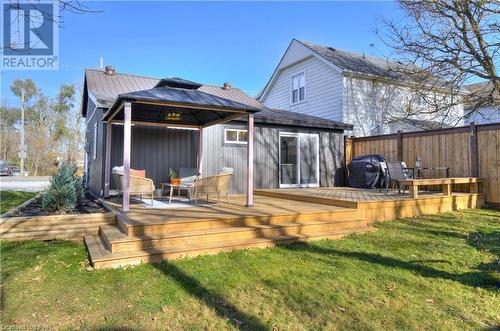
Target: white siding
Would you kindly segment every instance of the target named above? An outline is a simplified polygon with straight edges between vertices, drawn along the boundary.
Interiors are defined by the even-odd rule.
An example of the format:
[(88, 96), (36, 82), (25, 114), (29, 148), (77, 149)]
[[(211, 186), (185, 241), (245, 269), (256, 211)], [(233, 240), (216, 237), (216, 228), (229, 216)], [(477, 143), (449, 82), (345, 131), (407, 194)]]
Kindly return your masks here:
[(471, 114), (467, 119), (467, 123), (475, 122), (478, 124), (483, 124), (500, 122), (500, 106), (495, 106), (497, 107), (486, 107), (480, 108)]
[[(268, 107), (282, 109), (338, 121), (342, 121), (342, 108), (343, 96), (342, 75), (326, 64), (315, 57), (309, 57), (304, 60), (297, 63), (279, 72), (278, 75), (270, 89), (263, 99), (263, 103)], [(291, 103), (291, 77), (296, 74), (304, 71), (306, 76), (306, 101), (293, 105)]]
[[(365, 78), (353, 77), (347, 75), (344, 79), (344, 102), (343, 121), (354, 125), (354, 129), (348, 133), (357, 136), (367, 136), (372, 135), (394, 133), (398, 130), (409, 131), (418, 130), (418, 128), (412, 126), (404, 123), (392, 123), (395, 118), (400, 118), (408, 105), (408, 101), (412, 99), (413, 93), (409, 88)], [(431, 120), (437, 122), (443, 121), (445, 123), (451, 125), (461, 125), (460, 119), (463, 115), (463, 106), (455, 106), (445, 117), (434, 114), (423, 114), (413, 118), (420, 120)], [(427, 111), (423, 107), (422, 112)]]

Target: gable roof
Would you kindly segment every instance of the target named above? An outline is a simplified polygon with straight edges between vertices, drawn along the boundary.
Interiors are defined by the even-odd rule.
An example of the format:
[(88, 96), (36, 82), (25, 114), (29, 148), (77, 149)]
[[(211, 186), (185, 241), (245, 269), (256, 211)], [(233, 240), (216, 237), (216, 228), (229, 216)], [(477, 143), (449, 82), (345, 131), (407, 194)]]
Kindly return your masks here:
[(335, 48), (328, 46), (323, 46), (306, 41), (296, 40), (300, 43), (311, 50), (318, 55), (344, 71), (356, 73), (363, 75), (381, 77), (389, 79), (399, 80), (407, 78), (401, 73), (401, 69), (407, 68), (409, 64), (404, 64), (400, 62), (394, 61), (372, 56)]
[[(288, 47), (279, 62), (271, 77), (263, 89), (257, 94), (257, 99), (262, 100), (280, 71), (304, 59), (306, 55), (315, 57), (330, 66), (339, 73), (353, 73), (358, 75), (372, 78), (376, 77), (396, 81), (411, 81), (412, 78), (402, 73), (405, 69), (409, 69), (411, 65), (385, 59), (377, 57), (334, 48), (329, 46), (323, 46), (311, 42), (292, 39)], [(302, 48), (303, 57), (294, 61), (285, 61), (287, 54), (293, 45)]]
[[(218, 86), (200, 84), (180, 78), (161, 79), (121, 73), (116, 73), (112, 76), (106, 75), (103, 69), (86, 69), (82, 106), (82, 115), (86, 117), (87, 97), (92, 99), (97, 107), (109, 109), (118, 98), (155, 98), (159, 97), (174, 98), (202, 98), (209, 102), (213, 102), (217, 105), (225, 104), (225, 105), (258, 111), (255, 115), (255, 122), (304, 127), (343, 130), (352, 129), (352, 125), (288, 111), (272, 109), (268, 108), (254, 98), (248, 95), (238, 88), (232, 87), (228, 90)], [(171, 86), (181, 86), (185, 88)]]

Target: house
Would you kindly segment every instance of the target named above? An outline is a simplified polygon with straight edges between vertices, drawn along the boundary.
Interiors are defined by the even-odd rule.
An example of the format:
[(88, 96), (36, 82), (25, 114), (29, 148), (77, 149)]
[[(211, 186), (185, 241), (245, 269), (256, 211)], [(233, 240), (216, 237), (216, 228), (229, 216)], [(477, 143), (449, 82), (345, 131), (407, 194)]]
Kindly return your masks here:
[(483, 124), (500, 122), (500, 93), (498, 92), (492, 94), (490, 99), (489, 96), (493, 88), (492, 84), (488, 82), (484, 83), (471, 84), (468, 87), (471, 93), (480, 98), (484, 99), (479, 106), (472, 104), (465, 105), (464, 113), (467, 122), (470, 123), (474, 122), (478, 124)]
[[(404, 66), (404, 64), (366, 55), (314, 44), (309, 42), (293, 39), (281, 59), (270, 79), (256, 98), (266, 106), (319, 117), (331, 120), (353, 124), (355, 128), (349, 133), (358, 136), (364, 136), (393, 133), (399, 130), (409, 131), (462, 124), (463, 106), (459, 105), (450, 107), (452, 109), (445, 115), (424, 115), (405, 117), (400, 115), (410, 107), (414, 110), (427, 110), (430, 106), (413, 85), (411, 79), (400, 73), (396, 68)], [(434, 99), (439, 98), (446, 107), (449, 98), (436, 89), (429, 92)]]
[[(184, 167), (199, 168), (203, 176), (215, 175), (223, 167), (234, 168), (234, 173), (230, 189), (230, 193), (244, 193), (247, 187), (248, 114), (251, 114), (255, 126), (253, 137), (253, 185), (258, 188), (334, 186), (341, 179), (344, 156), (344, 130), (350, 130), (353, 126), (337, 121), (268, 107), (228, 83), (221, 86), (204, 85), (178, 78), (160, 79), (116, 72), (113, 67), (109, 66), (104, 69), (85, 69), (82, 107), (81, 111), (86, 123), (86, 143), (85, 164), (87, 189), (97, 196), (105, 196), (108, 188), (114, 189), (114, 183), (110, 183), (109, 172), (112, 167), (124, 164), (124, 130), (126, 121), (123, 103), (132, 104), (131, 117), (130, 168), (145, 169), (147, 177), (151, 178), (156, 186), (168, 181), (168, 168), (177, 169)], [(110, 159), (106, 163), (107, 147)]]

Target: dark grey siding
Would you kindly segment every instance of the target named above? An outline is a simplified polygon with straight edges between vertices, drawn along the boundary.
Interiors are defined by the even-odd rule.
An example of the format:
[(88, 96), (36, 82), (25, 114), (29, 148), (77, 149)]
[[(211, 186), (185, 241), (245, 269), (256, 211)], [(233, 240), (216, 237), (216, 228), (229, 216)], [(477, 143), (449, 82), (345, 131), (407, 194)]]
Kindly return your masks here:
[[(340, 174), (344, 156), (344, 143), (342, 131), (312, 130), (297, 128), (269, 126), (257, 124), (255, 128), (254, 157), (254, 188), (279, 188), (279, 132), (288, 132), (313, 133), (319, 134), (320, 152), (320, 186), (328, 187), (341, 184)], [(235, 125), (220, 125), (204, 129), (204, 151), (203, 176), (215, 175), (223, 167), (233, 167), (235, 172), (231, 184), (231, 193), (242, 193), (246, 191), (246, 180), (247, 168), (246, 145), (224, 144), (224, 128), (245, 128), (245, 126)]]
[[(93, 102), (88, 98), (86, 133), (86, 148), (88, 167), (88, 188), (94, 195), (100, 196), (101, 194), (102, 185), (101, 184), (103, 180), (102, 170), (104, 150), (103, 145), (105, 137), (104, 127), (101, 121), (103, 112), (102, 108), (96, 108)], [(94, 126), (97, 122), (97, 141), (94, 141)], [(95, 159), (93, 156), (94, 144), (97, 144), (97, 153)]]
[[(153, 180), (158, 189), (161, 182), (168, 182), (168, 174), (169, 168), (175, 169), (177, 172), (180, 167), (197, 167), (198, 137), (198, 131), (190, 130), (171, 129), (159, 127), (143, 126), (134, 125), (132, 128), (131, 161), (131, 167), (135, 169), (145, 169), (147, 177)], [(112, 166), (121, 166), (123, 163), (123, 125), (113, 125), (112, 132), (112, 155), (111, 160)], [(111, 177), (111, 189), (115, 188), (115, 183)]]
[[(136, 125), (132, 127), (131, 167), (135, 169), (146, 169), (147, 177), (151, 178), (159, 189), (161, 182), (167, 182), (169, 167), (177, 170), (181, 167), (197, 167), (198, 131), (161, 128), (162, 127), (146, 127)], [(301, 128), (281, 127), (257, 124), (255, 130), (254, 162), (254, 182), (255, 188), (279, 188), (279, 132), (319, 133), (320, 146), (320, 186), (334, 186), (341, 182), (338, 176), (342, 166), (344, 155), (344, 143), (342, 131), (310, 130)], [(204, 130), (204, 151), (203, 176), (215, 175), (223, 167), (231, 167), (235, 170), (230, 189), (232, 193), (244, 193), (246, 189), (247, 160), (246, 153), (246, 145), (224, 144), (224, 128), (247, 128), (242, 125), (231, 124), (213, 126)], [(101, 197), (104, 187), (104, 169), (106, 126), (100, 120), (102, 116), (102, 109), (97, 108), (95, 113), (88, 121), (86, 134), (89, 172), (88, 181), (89, 191)], [(123, 155), (123, 125), (113, 125), (112, 136), (112, 167), (122, 165)], [(94, 160), (92, 156), (93, 146), (93, 124), (98, 121), (97, 156)], [(89, 101), (89, 116), (93, 111), (93, 104)], [(111, 177), (111, 189), (116, 187)]]

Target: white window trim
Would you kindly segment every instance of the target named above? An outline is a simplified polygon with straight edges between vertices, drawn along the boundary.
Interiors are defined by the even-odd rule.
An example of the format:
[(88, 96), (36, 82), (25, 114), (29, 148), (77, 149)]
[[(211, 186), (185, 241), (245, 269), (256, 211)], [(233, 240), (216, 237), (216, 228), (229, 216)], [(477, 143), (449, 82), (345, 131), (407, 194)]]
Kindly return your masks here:
[(94, 123), (93, 132), (93, 138), (94, 136), (93, 143), (93, 149), (92, 153), (93, 159), (96, 159), (97, 157), (97, 147), (98, 129), (98, 123), (96, 122)]
[[(281, 132), (279, 132), (279, 136), (278, 155), (278, 178), (279, 188), (304, 187), (319, 187), (320, 181), (320, 159), (319, 138), (319, 134), (307, 133)], [(300, 180), (300, 136), (313, 136), (317, 139), (316, 158), (316, 163), (317, 179), (316, 183), (302, 184)], [(281, 138), (282, 136), (297, 137), (297, 174), (298, 184), (281, 184)]]
[[(235, 144), (246, 145), (247, 143), (247, 141), (239, 141), (239, 133), (242, 132), (246, 132), (247, 134), (247, 130), (245, 129), (237, 129), (228, 128), (224, 129), (224, 143), (227, 144)], [(230, 131), (236, 131), (237, 133), (237, 137), (238, 141), (233, 141), (227, 140), (227, 132), (229, 132)]]
[[(306, 72), (307, 71), (303, 70), (298, 72), (293, 73), (290, 77), (290, 90), (289, 88), (290, 94), (289, 101), (291, 106), (293, 106), (301, 104), (306, 102), (307, 100), (307, 77)], [(304, 75), (304, 100), (300, 100), (294, 103), (293, 100), (293, 78), (302, 74)], [(299, 90), (300, 92), (300, 87)]]

